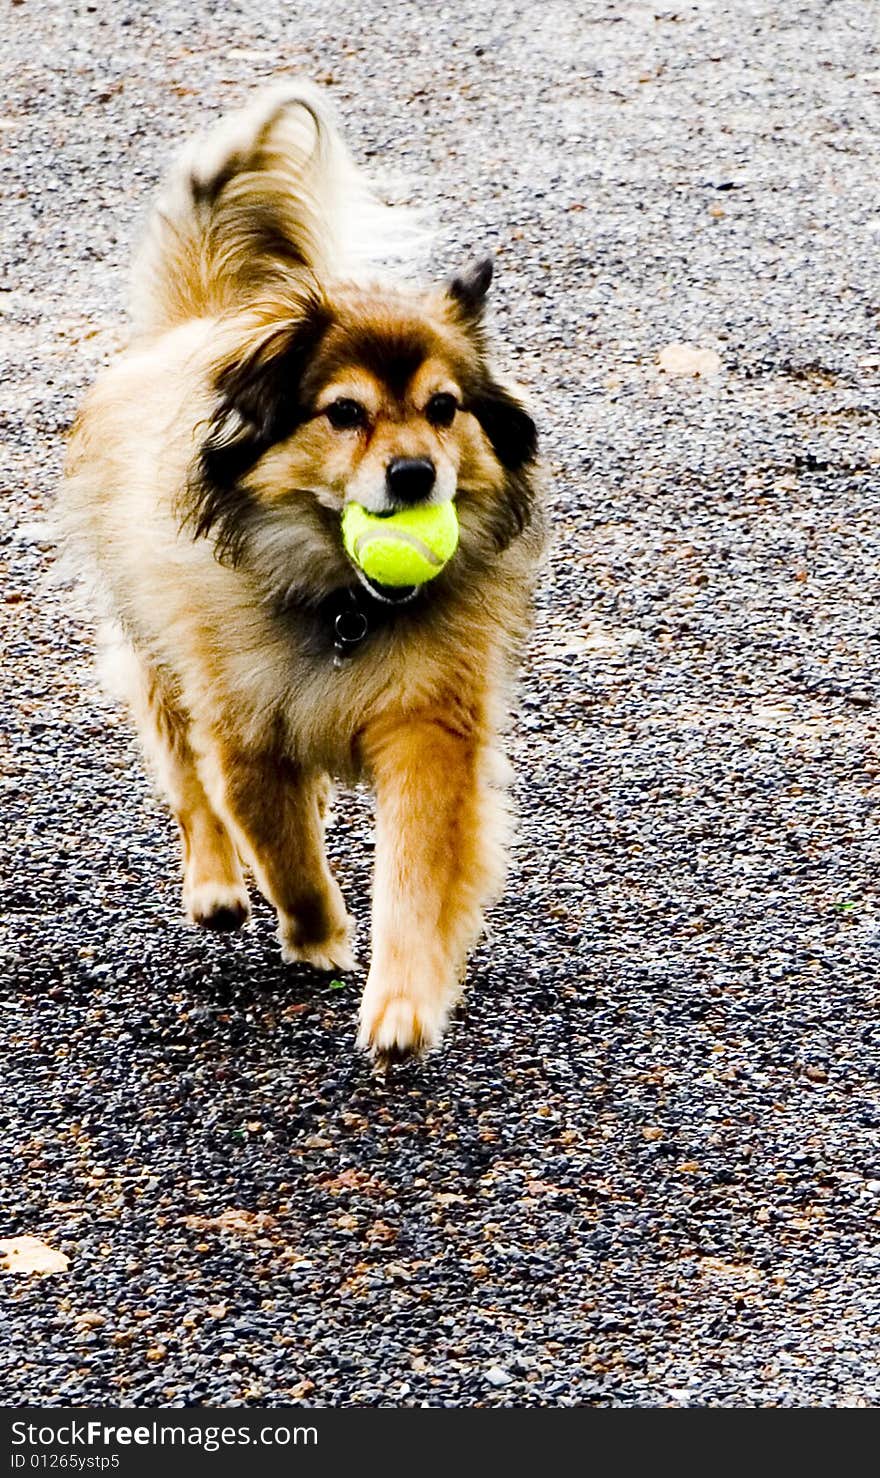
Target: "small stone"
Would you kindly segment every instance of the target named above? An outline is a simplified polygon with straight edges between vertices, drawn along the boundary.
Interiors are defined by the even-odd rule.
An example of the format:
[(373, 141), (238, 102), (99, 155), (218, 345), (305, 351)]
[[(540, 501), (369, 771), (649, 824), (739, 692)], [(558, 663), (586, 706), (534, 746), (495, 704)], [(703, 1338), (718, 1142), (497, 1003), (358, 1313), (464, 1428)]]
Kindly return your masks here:
[(705, 378), (717, 375), (722, 370), (722, 360), (716, 351), (690, 343), (674, 343), (667, 346), (659, 352), (657, 362), (661, 371), (670, 376), (677, 377)]
[(31, 1236), (23, 1236), (0, 1241), (0, 1271), (21, 1275), (32, 1273), (43, 1275), (66, 1271), (69, 1265), (69, 1260), (66, 1255), (53, 1249), (39, 1239)]

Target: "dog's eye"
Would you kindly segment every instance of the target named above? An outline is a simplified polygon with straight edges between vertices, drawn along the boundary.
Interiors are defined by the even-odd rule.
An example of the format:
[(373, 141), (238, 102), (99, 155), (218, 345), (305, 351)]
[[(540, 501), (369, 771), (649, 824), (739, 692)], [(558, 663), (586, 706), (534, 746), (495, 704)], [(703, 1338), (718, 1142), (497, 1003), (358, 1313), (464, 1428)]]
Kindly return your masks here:
[(431, 397), (425, 409), (426, 417), (433, 426), (448, 427), (452, 422), (458, 408), (457, 400), (451, 393), (438, 393)]
[(347, 398), (342, 398), (330, 404), (326, 409), (326, 415), (332, 427), (337, 430), (344, 430), (362, 428), (366, 423), (367, 419), (366, 412), (363, 406), (355, 400)]

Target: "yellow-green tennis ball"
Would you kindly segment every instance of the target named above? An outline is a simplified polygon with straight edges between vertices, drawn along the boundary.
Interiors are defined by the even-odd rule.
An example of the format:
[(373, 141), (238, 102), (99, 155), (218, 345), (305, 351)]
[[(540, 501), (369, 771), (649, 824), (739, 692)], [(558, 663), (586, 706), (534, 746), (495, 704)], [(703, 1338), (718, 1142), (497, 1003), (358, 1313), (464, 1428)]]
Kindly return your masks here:
[(356, 503), (349, 503), (343, 511), (342, 528), (344, 548), (357, 566), (373, 581), (391, 587), (419, 586), (436, 577), (456, 551), (459, 532), (457, 514), (453, 503), (449, 501), (442, 504), (407, 509), (385, 516), (374, 515)]

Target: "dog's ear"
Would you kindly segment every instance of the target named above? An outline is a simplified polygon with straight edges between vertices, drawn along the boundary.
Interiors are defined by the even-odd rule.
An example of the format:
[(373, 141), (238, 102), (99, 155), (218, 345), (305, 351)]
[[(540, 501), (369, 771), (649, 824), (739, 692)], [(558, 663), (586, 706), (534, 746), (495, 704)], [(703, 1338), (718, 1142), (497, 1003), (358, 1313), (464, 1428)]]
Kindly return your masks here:
[(270, 447), (290, 435), (303, 418), (304, 410), (300, 393), (303, 376), (330, 320), (327, 309), (315, 300), (293, 324), (286, 324), (263, 336), (243, 357), (224, 366), (215, 382), (217, 398), (196, 463), (188, 483), (182, 515), (196, 537), (213, 535), (218, 558), (234, 564), (241, 558), (253, 505), (240, 481)]
[(467, 322), (478, 323), (482, 317), (489, 288), (493, 279), (494, 265), (491, 255), (472, 262), (462, 273), (452, 278), (447, 287), (447, 294), (454, 305), (459, 316)]
[(533, 419), (512, 393), (494, 380), (489, 380), (468, 399), (466, 407), (476, 417), (498, 460), (507, 473), (504, 491), (496, 507), (493, 531), (497, 547), (502, 550), (527, 527), (531, 520), (534, 497), (532, 469), (537, 456), (537, 431)]
[(507, 471), (515, 472), (534, 461), (537, 453), (537, 430), (530, 415), (511, 392), (492, 379), (470, 396), (466, 407), (476, 417), (489, 441), (498, 460)]
[(303, 376), (330, 319), (325, 307), (314, 301), (294, 324), (281, 326), (263, 338), (242, 358), (223, 367), (216, 381), (217, 401), (202, 453), (206, 473), (221, 484), (236, 480), (271, 446), (291, 433), (303, 416), (300, 391)]

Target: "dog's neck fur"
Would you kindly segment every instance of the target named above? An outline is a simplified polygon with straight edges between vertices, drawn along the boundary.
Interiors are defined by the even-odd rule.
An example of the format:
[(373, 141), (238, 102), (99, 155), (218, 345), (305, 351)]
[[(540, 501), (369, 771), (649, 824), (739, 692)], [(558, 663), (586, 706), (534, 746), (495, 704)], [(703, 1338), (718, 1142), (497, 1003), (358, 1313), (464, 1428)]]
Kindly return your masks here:
[(375, 634), (388, 630), (406, 618), (408, 613), (425, 603), (423, 590), (410, 588), (397, 599), (376, 594), (358, 579), (338, 586), (328, 592), (317, 602), (305, 598), (294, 590), (289, 590), (279, 608), (279, 615), (296, 611), (299, 633), (306, 627), (310, 652), (324, 657), (336, 666), (358, 654)]

